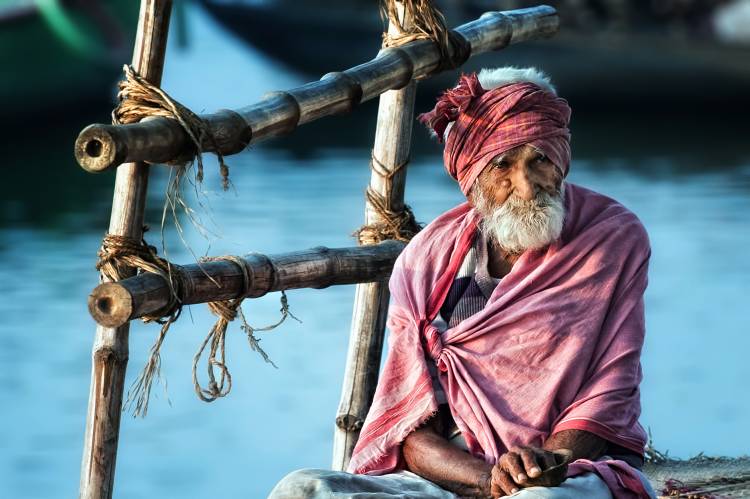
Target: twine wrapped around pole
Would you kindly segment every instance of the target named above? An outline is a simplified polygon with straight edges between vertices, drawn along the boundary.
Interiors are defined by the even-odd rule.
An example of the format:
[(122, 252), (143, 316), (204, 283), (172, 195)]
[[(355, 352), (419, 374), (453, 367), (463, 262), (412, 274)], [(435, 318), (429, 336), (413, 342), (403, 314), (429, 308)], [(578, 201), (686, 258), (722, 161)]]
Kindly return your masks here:
[(364, 225), (353, 234), (361, 245), (372, 245), (389, 239), (407, 242), (421, 229), (421, 225), (417, 222), (411, 209), (408, 205), (404, 205), (403, 209), (399, 211), (392, 210), (390, 204), (390, 192), (392, 188), (392, 180), (394, 176), (408, 165), (409, 161), (405, 161), (390, 170), (377, 159), (373, 152), (370, 165), (372, 171), (383, 178), (386, 190), (386, 195), (382, 195), (369, 186), (365, 193), (367, 201), (379, 216), (379, 220), (373, 223)]
[[(389, 30), (396, 33), (383, 32), (382, 48), (391, 47), (397, 47), (416, 40), (427, 39), (433, 41), (438, 47), (441, 57), (441, 64), (438, 70), (452, 68), (450, 55), (452, 51), (457, 51), (465, 48), (463, 40), (448, 28), (444, 16), (437, 8), (432, 0), (381, 0), (381, 17), (388, 20)], [(399, 16), (399, 3), (403, 9), (403, 16)], [(404, 22), (408, 19), (408, 25)]]
[(227, 190), (229, 186), (229, 170), (215, 138), (210, 128), (201, 118), (186, 107), (178, 102), (157, 86), (151, 84), (138, 75), (131, 65), (123, 66), (125, 79), (119, 82), (119, 105), (112, 112), (112, 124), (121, 124), (136, 123), (147, 117), (160, 116), (172, 119), (178, 122), (188, 135), (195, 148), (196, 153), (194, 158), (197, 162), (196, 180), (201, 183), (203, 179), (203, 166), (202, 157), (204, 140), (208, 140), (218, 158), (223, 189)]
[[(458, 47), (459, 40), (447, 27), (444, 17), (431, 0), (382, 0), (381, 5), (381, 16), (388, 19), (389, 31), (383, 33), (383, 47), (396, 47), (420, 39), (429, 39), (439, 47), (443, 61), (449, 61), (450, 49)], [(368, 204), (378, 215), (379, 220), (373, 223), (364, 225), (354, 233), (360, 244), (376, 244), (388, 239), (392, 239), (407, 242), (421, 229), (421, 225), (417, 223), (410, 207), (404, 204), (403, 209), (395, 210), (390, 206), (393, 177), (407, 166), (409, 159), (390, 169), (378, 159), (373, 150), (370, 165), (372, 171), (384, 179), (385, 195), (379, 193), (369, 185), (365, 193)]]
[[(99, 251), (96, 267), (106, 278), (114, 282), (118, 281), (129, 275), (123, 272), (125, 268), (134, 268), (141, 272), (149, 272), (158, 274), (169, 284), (172, 297), (170, 301), (163, 309), (142, 318), (146, 322), (160, 322), (162, 317), (175, 315), (179, 313), (180, 295), (185, 286), (180, 266), (171, 263), (158, 255), (155, 247), (148, 244), (143, 237), (140, 241), (131, 238), (107, 233), (104, 237)], [(149, 230), (149, 226), (143, 226), (143, 234)]]
[[(151, 389), (154, 378), (160, 378), (160, 369), (161, 365), (160, 348), (172, 323), (179, 318), (182, 308), (181, 293), (185, 287), (183, 274), (180, 266), (172, 264), (157, 255), (156, 248), (147, 244), (144, 237), (139, 241), (128, 237), (109, 234), (105, 234), (99, 252), (96, 267), (106, 278), (116, 282), (127, 276), (123, 271), (128, 268), (135, 268), (139, 272), (149, 272), (159, 274), (170, 286), (170, 301), (163, 309), (142, 317), (143, 322), (156, 322), (162, 325), (156, 341), (150, 350), (149, 359), (138, 377), (129, 390), (123, 410), (128, 410), (133, 407), (133, 416), (146, 416)], [(148, 226), (144, 226), (143, 232), (148, 231)]]
[[(96, 329), (92, 351), (92, 369), (81, 465), (79, 499), (111, 499), (113, 491), (124, 387), (129, 351), (129, 329), (127, 325), (113, 328), (99, 325)], [(122, 157), (115, 176), (113, 200), (108, 229), (110, 234), (132, 238), (136, 244), (141, 241), (147, 193), (149, 168), (147, 164)], [(137, 31), (133, 49), (132, 64), (145, 80), (156, 85), (160, 85), (166, 49), (172, 0), (141, 0)], [(136, 271), (132, 268), (120, 268), (128, 277)], [(102, 152), (96, 146), (94, 152)]]

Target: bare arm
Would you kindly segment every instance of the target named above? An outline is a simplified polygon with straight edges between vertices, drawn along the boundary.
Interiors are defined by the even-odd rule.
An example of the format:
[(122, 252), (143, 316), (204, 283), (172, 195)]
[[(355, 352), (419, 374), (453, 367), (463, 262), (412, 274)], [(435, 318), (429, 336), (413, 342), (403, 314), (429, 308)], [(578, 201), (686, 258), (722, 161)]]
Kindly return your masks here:
[[(408, 469), (414, 473), (462, 497), (478, 497), (485, 498), (489, 496), (492, 465), (472, 456), (468, 453), (453, 445), (443, 436), (444, 431), (442, 423), (443, 414), (439, 414), (427, 424), (408, 435), (403, 444), (403, 453)], [(440, 410), (448, 410), (443, 405)]]
[(550, 436), (544, 444), (543, 449), (550, 451), (565, 449), (572, 451), (572, 460), (581, 459), (586, 459), (595, 460), (601, 457), (604, 453), (607, 447), (607, 441), (595, 434), (582, 430), (563, 430)]
[(568, 449), (573, 452), (573, 459), (583, 458), (593, 460), (599, 459), (606, 454), (624, 461), (637, 469), (643, 468), (643, 459), (633, 452), (625, 448), (615, 444), (587, 431), (577, 430), (564, 430), (550, 436), (544, 446), (546, 450)]

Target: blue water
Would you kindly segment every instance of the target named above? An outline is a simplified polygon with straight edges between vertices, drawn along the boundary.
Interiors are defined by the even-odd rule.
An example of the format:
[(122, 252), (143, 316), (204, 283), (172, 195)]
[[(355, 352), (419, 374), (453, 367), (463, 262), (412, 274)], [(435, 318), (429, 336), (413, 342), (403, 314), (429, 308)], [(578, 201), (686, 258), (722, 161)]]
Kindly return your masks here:
[[(648, 133), (638, 151), (628, 150), (629, 143), (613, 135), (611, 151), (602, 155), (594, 124), (574, 135), (579, 142), (570, 180), (615, 197), (639, 215), (650, 233), (653, 251), (647, 300), (647, 337), (643, 356), (642, 423), (651, 430), (657, 448), (685, 458), (696, 453), (741, 455), (750, 449), (746, 428), (750, 417), (748, 392), (750, 339), (746, 310), (750, 265), (746, 250), (750, 245), (750, 149), (742, 145), (725, 154), (700, 146), (698, 134), (682, 138), (687, 152), (668, 150)], [(235, 386), (229, 397), (207, 405), (194, 396), (190, 375), (192, 357), (213, 321), (205, 306), (192, 306), (172, 328), (162, 349), (163, 373), (168, 382), (168, 399), (158, 387), (145, 420), (123, 416), (117, 465), (115, 497), (263, 497), (280, 477), (296, 467), (329, 467), (333, 426), (342, 377), (354, 287), (345, 286), (289, 292), (292, 311), (301, 319), (262, 336), (262, 344), (279, 369), (266, 364), (250, 350), (235, 324), (231, 325), (226, 348)], [(90, 371), (90, 354), (94, 325), (86, 310), (86, 296), (95, 285), (94, 254), (107, 224), (113, 175), (88, 179), (71, 165), (68, 142), (57, 152), (66, 168), (48, 173), (60, 182), (44, 182), (28, 195), (17, 189), (4, 195), (0, 231), (0, 361), (0, 480), (6, 497), (74, 497), (77, 492)], [(301, 129), (302, 140), (288, 146), (283, 140), (228, 158), (234, 190), (221, 193), (213, 159), (207, 167), (206, 198), (216, 223), (206, 222), (219, 235), (206, 242), (194, 229), (187, 230), (187, 243), (199, 254), (240, 254), (250, 251), (274, 253), (323, 245), (334, 247), (354, 244), (349, 234), (361, 224), (373, 124), (341, 121), (362, 139), (343, 149), (333, 136), (314, 136)], [(193, 43), (187, 52), (170, 45), (163, 87), (197, 111), (248, 104), (266, 91), (301, 84), (302, 78), (233, 40), (197, 11), (188, 12)], [(462, 200), (459, 191), (443, 172), (437, 146), (426, 144), (415, 156), (409, 171), (407, 197), (419, 219), (426, 222)], [(158, 328), (134, 322), (131, 331), (128, 386), (142, 367)], [(244, 309), (253, 325), (273, 322), (278, 316), (278, 295), (247, 302)], [(155, 166), (149, 195), (149, 222), (157, 227), (167, 170)], [(90, 186), (66, 195), (65, 203), (38, 199), (39, 192), (66, 192), (65, 182)], [(167, 238), (173, 261), (186, 262), (192, 258), (171, 230)], [(336, 120), (326, 128), (336, 134)], [(29, 159), (16, 158), (16, 167)]]

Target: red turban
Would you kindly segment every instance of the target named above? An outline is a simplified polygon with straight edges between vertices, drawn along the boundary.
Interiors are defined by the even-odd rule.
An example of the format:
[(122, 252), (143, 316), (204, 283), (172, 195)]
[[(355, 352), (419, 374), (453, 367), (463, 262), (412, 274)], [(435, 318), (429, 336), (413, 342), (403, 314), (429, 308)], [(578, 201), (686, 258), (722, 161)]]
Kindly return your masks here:
[(475, 73), (460, 76), (458, 85), (443, 94), (432, 111), (420, 115), (419, 120), (433, 129), (441, 143), (448, 124), (454, 122), (445, 141), (444, 164), (450, 175), (457, 180), (463, 193), (467, 195), (478, 176), (494, 157), (520, 145), (529, 144), (540, 150), (567, 176), (571, 155), (569, 142), (570, 134), (568, 127), (571, 111), (566, 101), (534, 83), (525, 81), (507, 84), (487, 91), (481, 85)]

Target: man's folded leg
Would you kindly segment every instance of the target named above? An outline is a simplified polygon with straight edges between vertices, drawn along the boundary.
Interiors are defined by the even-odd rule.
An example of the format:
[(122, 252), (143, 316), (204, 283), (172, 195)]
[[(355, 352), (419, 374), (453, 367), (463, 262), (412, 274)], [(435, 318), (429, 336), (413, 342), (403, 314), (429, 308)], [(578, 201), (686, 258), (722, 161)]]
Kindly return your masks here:
[[(612, 495), (606, 484), (599, 476), (594, 473), (585, 473), (580, 475), (566, 479), (560, 486), (554, 487), (529, 487), (507, 497), (514, 499), (578, 499), (582, 498), (591, 499), (612, 499)], [(644, 485), (646, 490), (652, 498), (656, 496), (647, 478), (639, 471), (637, 471), (638, 475)]]
[(578, 499), (582, 498), (593, 499), (612, 499), (611, 492), (603, 480), (593, 473), (586, 473), (578, 476), (566, 479), (560, 486), (554, 487), (529, 487), (507, 497), (515, 499)]
[[(269, 499), (390, 499), (399, 498), (456, 499), (456, 495), (413, 473), (406, 471), (379, 476), (357, 475), (343, 472), (319, 469), (303, 469), (291, 473), (282, 479), (270, 493)], [(602, 479), (594, 473), (586, 473), (567, 479), (558, 487), (528, 487), (508, 497), (515, 499), (612, 499), (612, 494)], [(656, 497), (648, 480), (642, 473), (638, 472), (640, 477), (651, 497)]]
[(292, 472), (282, 479), (270, 493), (269, 499), (322, 499), (326, 498), (345, 499), (390, 499), (399, 498), (456, 499), (455, 495), (428, 481), (411, 472), (405, 471), (380, 476), (360, 475), (337, 471), (318, 469), (303, 469)]

